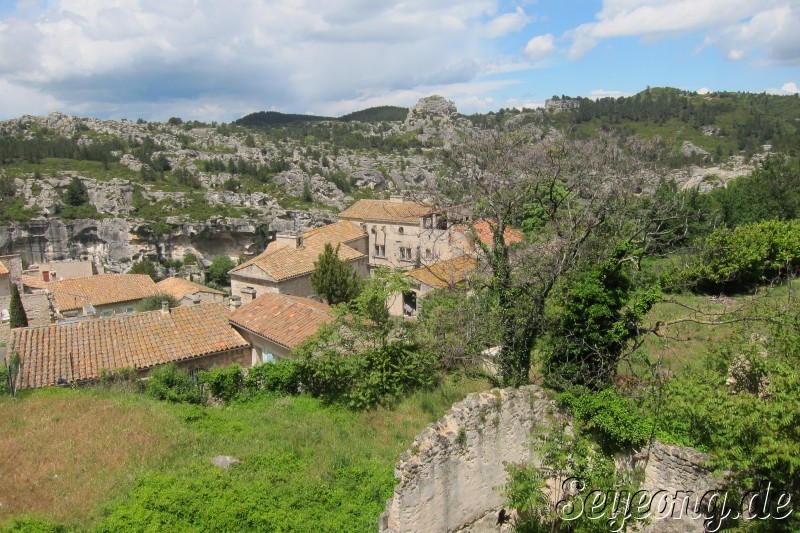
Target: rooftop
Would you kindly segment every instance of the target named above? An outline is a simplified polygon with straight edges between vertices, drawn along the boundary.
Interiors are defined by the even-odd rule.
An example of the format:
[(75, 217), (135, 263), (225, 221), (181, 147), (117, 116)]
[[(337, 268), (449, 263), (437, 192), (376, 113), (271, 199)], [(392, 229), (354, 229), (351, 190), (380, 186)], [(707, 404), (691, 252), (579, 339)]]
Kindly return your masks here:
[(338, 257), (346, 261), (354, 261), (365, 256), (356, 250), (346, 245), (346, 243), (361, 237), (365, 236), (365, 232), (355, 224), (345, 221), (341, 221), (336, 223), (306, 231), (303, 235), (303, 244), (296, 248), (285, 246), (281, 246), (276, 242), (271, 242), (263, 253), (232, 269), (230, 273), (235, 273), (254, 265), (276, 281), (280, 281), (310, 273), (314, 271), (314, 263), (323, 251), (326, 243), (337, 244), (343, 243), (339, 250)]
[(416, 223), (424, 216), (432, 212), (432, 208), (420, 202), (407, 201), (375, 200), (364, 199), (356, 201), (352, 206), (339, 213), (339, 219), (356, 220), (377, 220), (395, 222)]
[(462, 255), (457, 257), (412, 270), (406, 273), (406, 275), (415, 279), (428, 286), (439, 289), (458, 284), (466, 280), (470, 273), (474, 271), (477, 265), (476, 259), (467, 255)]
[(184, 296), (199, 293), (205, 293), (225, 296), (223, 292), (206, 286), (200, 285), (179, 277), (170, 277), (156, 283), (159, 292), (169, 294), (180, 301)]
[(53, 295), (56, 307), (59, 312), (80, 309), (87, 304), (98, 306), (142, 299), (159, 293), (157, 286), (149, 276), (140, 274), (103, 274), (100, 275), (69, 279), (48, 283), (47, 288)]
[(328, 305), (305, 298), (275, 293), (267, 293), (236, 310), (231, 316), (231, 323), (287, 348), (292, 349), (317, 332), (322, 325), (332, 322), (333, 318)]
[[(496, 226), (497, 222), (494, 220), (484, 218), (477, 221), (472, 224), (479, 239), (490, 248), (493, 246), (494, 242), (493, 230)], [(521, 242), (523, 238), (522, 234), (517, 228), (507, 227), (504, 230), (504, 239), (507, 245), (509, 244)], [(466, 226), (461, 225), (457, 228), (469, 233), (470, 229)]]
[(9, 353), (17, 352), (21, 359), (20, 388), (31, 388), (55, 385), (60, 378), (70, 383), (98, 378), (102, 369), (111, 371), (127, 368), (145, 369), (162, 364), (200, 357), (249, 345), (229, 323), (230, 313), (222, 303), (207, 303), (193, 306), (174, 308), (167, 314), (161, 310), (67, 324), (12, 329)]

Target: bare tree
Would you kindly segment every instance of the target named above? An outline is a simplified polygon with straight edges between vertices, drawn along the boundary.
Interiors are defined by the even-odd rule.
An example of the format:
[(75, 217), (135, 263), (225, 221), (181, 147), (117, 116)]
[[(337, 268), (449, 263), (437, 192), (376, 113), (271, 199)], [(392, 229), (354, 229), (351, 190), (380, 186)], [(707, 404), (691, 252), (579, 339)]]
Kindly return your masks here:
[[(501, 340), (497, 366), (502, 383), (507, 386), (518, 386), (528, 382), (532, 349), (543, 331), (545, 304), (559, 280), (581, 264), (591, 264), (607, 257), (612, 248), (622, 242), (637, 243), (632, 249), (644, 251), (647, 241), (660, 232), (671, 215), (669, 207), (648, 205), (645, 210), (639, 194), (654, 175), (642, 153), (648, 148), (647, 144), (624, 145), (616, 138), (606, 134), (586, 141), (557, 138), (535, 141), (518, 133), (484, 131), (468, 135), (454, 155), (458, 168), (457, 177), (473, 207), (473, 234), (475, 220), (487, 220), (493, 236), (485, 242), (475, 236), (476, 245), (483, 251), (489, 272), (486, 282)], [(507, 227), (522, 227), (526, 232), (525, 242), (517, 244), (507, 242)]]

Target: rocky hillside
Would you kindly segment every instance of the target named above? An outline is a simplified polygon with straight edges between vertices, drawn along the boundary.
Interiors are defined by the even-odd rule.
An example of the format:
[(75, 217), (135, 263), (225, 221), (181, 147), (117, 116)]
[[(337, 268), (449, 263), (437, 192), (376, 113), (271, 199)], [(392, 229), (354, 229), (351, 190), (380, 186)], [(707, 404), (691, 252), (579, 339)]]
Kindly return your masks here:
[[(192, 252), (206, 262), (213, 253), (247, 257), (260, 251), (275, 231), (306, 228), (333, 220), (335, 213), (359, 198), (378, 197), (399, 191), (423, 194), (449, 173), (448, 152), (465, 131), (483, 128), (522, 130), (534, 138), (568, 135), (585, 136), (617, 126), (623, 134), (662, 139), (664, 157), (674, 164), (673, 177), (685, 184), (708, 189), (751, 170), (753, 162), (773, 148), (767, 142), (783, 143), (797, 133), (796, 97), (765, 97), (742, 109), (730, 98), (701, 102), (667, 89), (612, 102), (562, 98), (550, 101), (547, 110), (504, 110), (483, 115), (462, 116), (453, 103), (439, 96), (425, 97), (409, 110), (386, 106), (335, 118), (257, 113), (230, 124), (187, 122), (175, 117), (164, 123), (125, 120), (115, 121), (74, 117), (56, 113), (44, 117), (26, 116), (0, 123), (0, 226), (0, 253), (20, 252), (28, 262), (69, 257), (92, 257), (106, 269), (123, 272), (134, 259), (179, 259)], [(741, 128), (749, 128), (759, 140), (758, 150)], [(744, 142), (743, 150), (733, 150), (732, 137)], [(781, 120), (766, 112), (772, 108), (782, 111)]]

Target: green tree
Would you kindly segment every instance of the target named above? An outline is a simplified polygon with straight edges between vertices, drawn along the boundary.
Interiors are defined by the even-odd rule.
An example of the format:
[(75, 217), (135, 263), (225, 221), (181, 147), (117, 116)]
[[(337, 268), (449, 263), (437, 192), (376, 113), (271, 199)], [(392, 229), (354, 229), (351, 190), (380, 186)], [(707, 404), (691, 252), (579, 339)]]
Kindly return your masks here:
[(85, 205), (89, 200), (87, 188), (79, 178), (73, 177), (65, 191), (65, 201), (68, 205), (75, 206)]
[(159, 278), (155, 265), (152, 262), (145, 259), (141, 259), (140, 261), (133, 263), (128, 273), (131, 274), (144, 274), (150, 276), (156, 282)]
[(214, 258), (207, 271), (208, 281), (220, 287), (227, 287), (230, 283), (230, 278), (229, 271), (237, 265), (234, 262), (230, 257), (223, 255), (219, 255)]
[(170, 308), (174, 308), (180, 306), (180, 301), (170, 294), (166, 293), (161, 293), (142, 299), (136, 307), (136, 311), (141, 312), (159, 310), (162, 308), (162, 302), (167, 301)]
[(313, 195), (310, 187), (308, 182), (305, 182), (303, 186), (303, 190), (302, 197), (303, 201), (310, 203), (314, 202), (313, 201)]
[(655, 288), (643, 291), (632, 298), (635, 287), (630, 272), (632, 263), (625, 259), (631, 254), (623, 247), (619, 247), (607, 260), (587, 272), (570, 288), (568, 297), (560, 313), (558, 325), (550, 336), (550, 347), (544, 366), (547, 382), (559, 389), (577, 384), (597, 390), (611, 385), (620, 359), (631, 341), (639, 337), (641, 323), (647, 313), (659, 299), (659, 291)]
[(326, 243), (323, 251), (314, 264), (314, 270), (311, 275), (311, 284), (316, 294), (321, 295), (330, 306), (349, 302), (359, 294), (361, 287), (361, 282), (356, 271), (347, 261), (342, 260), (337, 256), (341, 245), (337, 245), (335, 249), (330, 243)]
[(28, 319), (20, 297), (19, 290), (16, 284), (12, 282), (11, 287), (11, 291), (9, 307), (10, 321), (10, 328), (28, 327)]

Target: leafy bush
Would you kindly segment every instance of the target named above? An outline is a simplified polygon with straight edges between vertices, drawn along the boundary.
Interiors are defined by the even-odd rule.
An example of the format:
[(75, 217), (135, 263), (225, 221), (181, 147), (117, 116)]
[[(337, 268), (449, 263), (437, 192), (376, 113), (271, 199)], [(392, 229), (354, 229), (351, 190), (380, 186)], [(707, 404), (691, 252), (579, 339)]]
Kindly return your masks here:
[(221, 255), (215, 257), (208, 269), (207, 274), (207, 280), (212, 283), (222, 287), (230, 285), (230, 276), (227, 272), (236, 266), (233, 260), (227, 256)]
[(151, 372), (145, 388), (146, 394), (159, 400), (164, 400), (176, 403), (186, 403), (201, 404), (205, 402), (202, 392), (193, 378), (186, 372), (177, 368), (174, 363), (154, 368)]
[(141, 259), (141, 260), (133, 263), (128, 273), (131, 274), (144, 274), (150, 276), (154, 281), (158, 281), (158, 274), (156, 270), (155, 265), (151, 262), (145, 259)]
[(243, 387), (244, 381), (244, 375), (241, 367), (236, 364), (232, 364), (226, 367), (218, 367), (208, 371), (201, 371), (199, 375), (199, 381), (208, 387), (208, 391), (215, 397), (219, 398), (225, 401), (230, 401), (239, 395)]
[(261, 391), (267, 391), (294, 394), (298, 392), (300, 387), (298, 371), (298, 366), (295, 361), (289, 360), (282, 360), (274, 363), (269, 363), (259, 364), (249, 369), (245, 378), (244, 383), (245, 389), (252, 392)]
[(586, 392), (577, 395), (569, 392), (560, 394), (557, 399), (563, 405), (567, 406), (576, 418), (584, 422), (589, 430), (597, 434), (602, 444), (613, 449), (617, 449), (632, 446), (640, 446), (647, 443), (653, 431), (654, 424), (652, 420), (641, 415), (631, 400), (620, 395), (613, 389), (608, 388), (599, 392)]
[(138, 312), (142, 312), (160, 310), (164, 301), (168, 302), (170, 308), (174, 308), (180, 306), (180, 301), (170, 294), (166, 293), (159, 293), (143, 299), (137, 304), (136, 309)]
[(734, 292), (753, 289), (757, 284), (769, 282), (795, 272), (800, 265), (800, 220), (782, 221), (770, 220), (740, 226), (732, 230), (722, 228), (715, 231), (706, 239), (699, 257), (685, 269), (673, 275), (672, 283), (686, 282), (702, 292)]
[(312, 347), (298, 364), (298, 370), (304, 390), (327, 401), (342, 403), (354, 409), (369, 409), (392, 401), (405, 394), (418, 389), (426, 389), (434, 386), (437, 380), (437, 367), (435, 357), (428, 352), (419, 350), (417, 346), (397, 341), (376, 348), (354, 353), (347, 353), (335, 347), (328, 347), (318, 350)]

